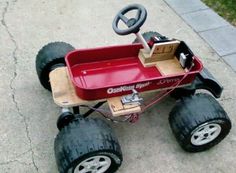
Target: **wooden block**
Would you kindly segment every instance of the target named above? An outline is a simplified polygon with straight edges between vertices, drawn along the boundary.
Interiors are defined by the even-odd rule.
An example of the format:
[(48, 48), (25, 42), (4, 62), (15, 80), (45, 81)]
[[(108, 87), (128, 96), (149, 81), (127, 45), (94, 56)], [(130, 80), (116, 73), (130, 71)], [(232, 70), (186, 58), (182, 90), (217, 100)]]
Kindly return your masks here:
[(177, 48), (180, 43), (180, 41), (176, 40), (173, 41), (160, 43), (158, 43), (154, 44), (150, 53), (150, 56), (157, 54), (165, 54), (174, 55), (175, 52)]
[(114, 97), (112, 98), (108, 98), (107, 101), (110, 109), (113, 115), (114, 116), (118, 116), (125, 115), (133, 113), (137, 113), (141, 111), (141, 107), (137, 104), (127, 105), (123, 105), (121, 101), (121, 97)]
[(185, 72), (177, 58), (175, 56), (175, 58), (167, 60), (159, 61), (156, 63), (156, 66), (158, 69), (162, 74), (162, 75), (166, 75), (181, 74), (185, 73)]
[(55, 103), (61, 107), (71, 107), (91, 103), (96, 101), (90, 101), (84, 100), (78, 97), (76, 93), (73, 85), (68, 74), (67, 67), (59, 67), (61, 68), (57, 68), (51, 72), (50, 73), (49, 75), (53, 98)]
[(139, 56), (138, 54), (140, 60), (145, 67), (155, 66), (155, 62), (160, 61), (161, 61), (174, 58), (174, 55), (177, 48), (180, 43), (178, 40), (176, 40), (169, 42), (157, 43), (153, 45), (152, 50), (148, 54), (144, 49), (140, 49), (139, 54)]
[(148, 62), (148, 61), (144, 56), (141, 51), (140, 51), (138, 56), (140, 61), (144, 67), (151, 67), (156, 65), (156, 62)]

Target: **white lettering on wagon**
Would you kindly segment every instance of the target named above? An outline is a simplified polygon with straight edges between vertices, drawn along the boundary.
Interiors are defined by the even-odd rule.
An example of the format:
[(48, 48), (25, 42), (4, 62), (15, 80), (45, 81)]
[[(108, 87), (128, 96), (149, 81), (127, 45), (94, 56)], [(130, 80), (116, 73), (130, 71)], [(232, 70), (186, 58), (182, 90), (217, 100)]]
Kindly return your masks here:
[(155, 84), (160, 85), (166, 84), (173, 83), (180, 81), (180, 78), (174, 78), (170, 79), (163, 79), (159, 81)]
[(126, 91), (130, 91), (134, 89), (141, 89), (146, 87), (150, 85), (152, 83), (150, 82), (147, 82), (143, 83), (138, 83), (134, 85), (122, 86), (115, 88), (109, 88), (107, 89), (107, 93), (110, 94), (118, 93)]

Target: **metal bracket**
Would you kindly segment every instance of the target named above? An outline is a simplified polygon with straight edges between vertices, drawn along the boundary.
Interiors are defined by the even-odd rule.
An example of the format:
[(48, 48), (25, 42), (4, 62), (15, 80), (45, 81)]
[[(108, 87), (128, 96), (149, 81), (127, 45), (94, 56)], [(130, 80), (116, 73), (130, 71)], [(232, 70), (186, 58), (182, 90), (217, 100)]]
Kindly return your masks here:
[(179, 60), (182, 67), (185, 68), (186, 64), (187, 57), (186, 56), (184, 53), (180, 53), (180, 55)]
[(132, 91), (133, 93), (132, 94), (121, 97), (121, 100), (122, 104), (136, 104), (141, 105), (141, 101), (143, 101), (143, 98), (140, 97), (138, 92), (134, 89)]

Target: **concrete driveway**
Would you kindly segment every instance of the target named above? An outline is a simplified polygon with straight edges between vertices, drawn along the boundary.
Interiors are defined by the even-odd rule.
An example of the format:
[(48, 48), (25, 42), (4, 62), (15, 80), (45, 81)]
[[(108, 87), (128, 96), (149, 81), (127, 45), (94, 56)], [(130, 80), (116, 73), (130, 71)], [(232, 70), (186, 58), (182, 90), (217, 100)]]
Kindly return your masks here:
[(23, 173), (56, 173), (57, 169), (54, 157), (53, 148), (54, 139), (57, 133), (56, 122), (60, 110), (54, 103), (50, 93), (41, 87), (36, 75), (35, 66), (35, 58), (39, 49), (48, 42), (63, 41), (70, 43), (77, 48), (85, 48), (130, 43), (135, 39), (135, 35), (121, 36), (116, 35), (112, 29), (111, 25), (114, 15), (124, 6), (131, 3), (139, 3), (144, 5), (148, 12), (148, 17), (141, 31), (157, 31), (165, 35), (185, 40), (196, 54), (200, 56), (205, 65), (224, 86), (225, 90), (220, 101), (231, 118), (233, 125), (231, 132), (224, 141), (209, 151), (195, 154), (190, 154), (183, 151), (176, 142), (168, 123), (168, 114), (175, 103), (174, 99), (169, 98), (146, 112), (136, 124), (113, 124), (123, 150), (124, 161), (118, 173), (177, 173), (190, 172), (201, 173), (205, 172), (212, 173), (231, 173), (236, 172), (236, 131), (234, 127), (236, 120), (235, 113), (236, 87), (235, 74), (203, 39), (188, 25), (162, 0), (144, 0), (114, 1), (102, 0), (98, 1), (68, 0), (17, 0), (0, 0), (0, 7), (0, 80), (0, 110), (1, 114), (0, 127), (0, 173), (12, 172)]

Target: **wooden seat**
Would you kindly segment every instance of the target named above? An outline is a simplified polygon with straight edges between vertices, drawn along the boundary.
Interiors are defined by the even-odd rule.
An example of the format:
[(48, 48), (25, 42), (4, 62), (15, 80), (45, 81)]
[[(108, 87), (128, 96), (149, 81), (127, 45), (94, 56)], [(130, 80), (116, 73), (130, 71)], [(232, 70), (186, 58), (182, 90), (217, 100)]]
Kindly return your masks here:
[(154, 44), (150, 52), (145, 52), (144, 48), (143, 50), (142, 48), (139, 53), (139, 58), (144, 67), (156, 66), (162, 75), (167, 75), (182, 74), (185, 72), (177, 58), (175, 56), (175, 52), (178, 47), (180, 43), (178, 40), (174, 40), (169, 42), (158, 43)]
[(177, 58), (175, 56), (174, 58), (166, 60), (156, 62), (156, 66), (161, 73), (163, 75), (167, 75), (182, 74), (185, 72), (181, 65), (180, 64)]

